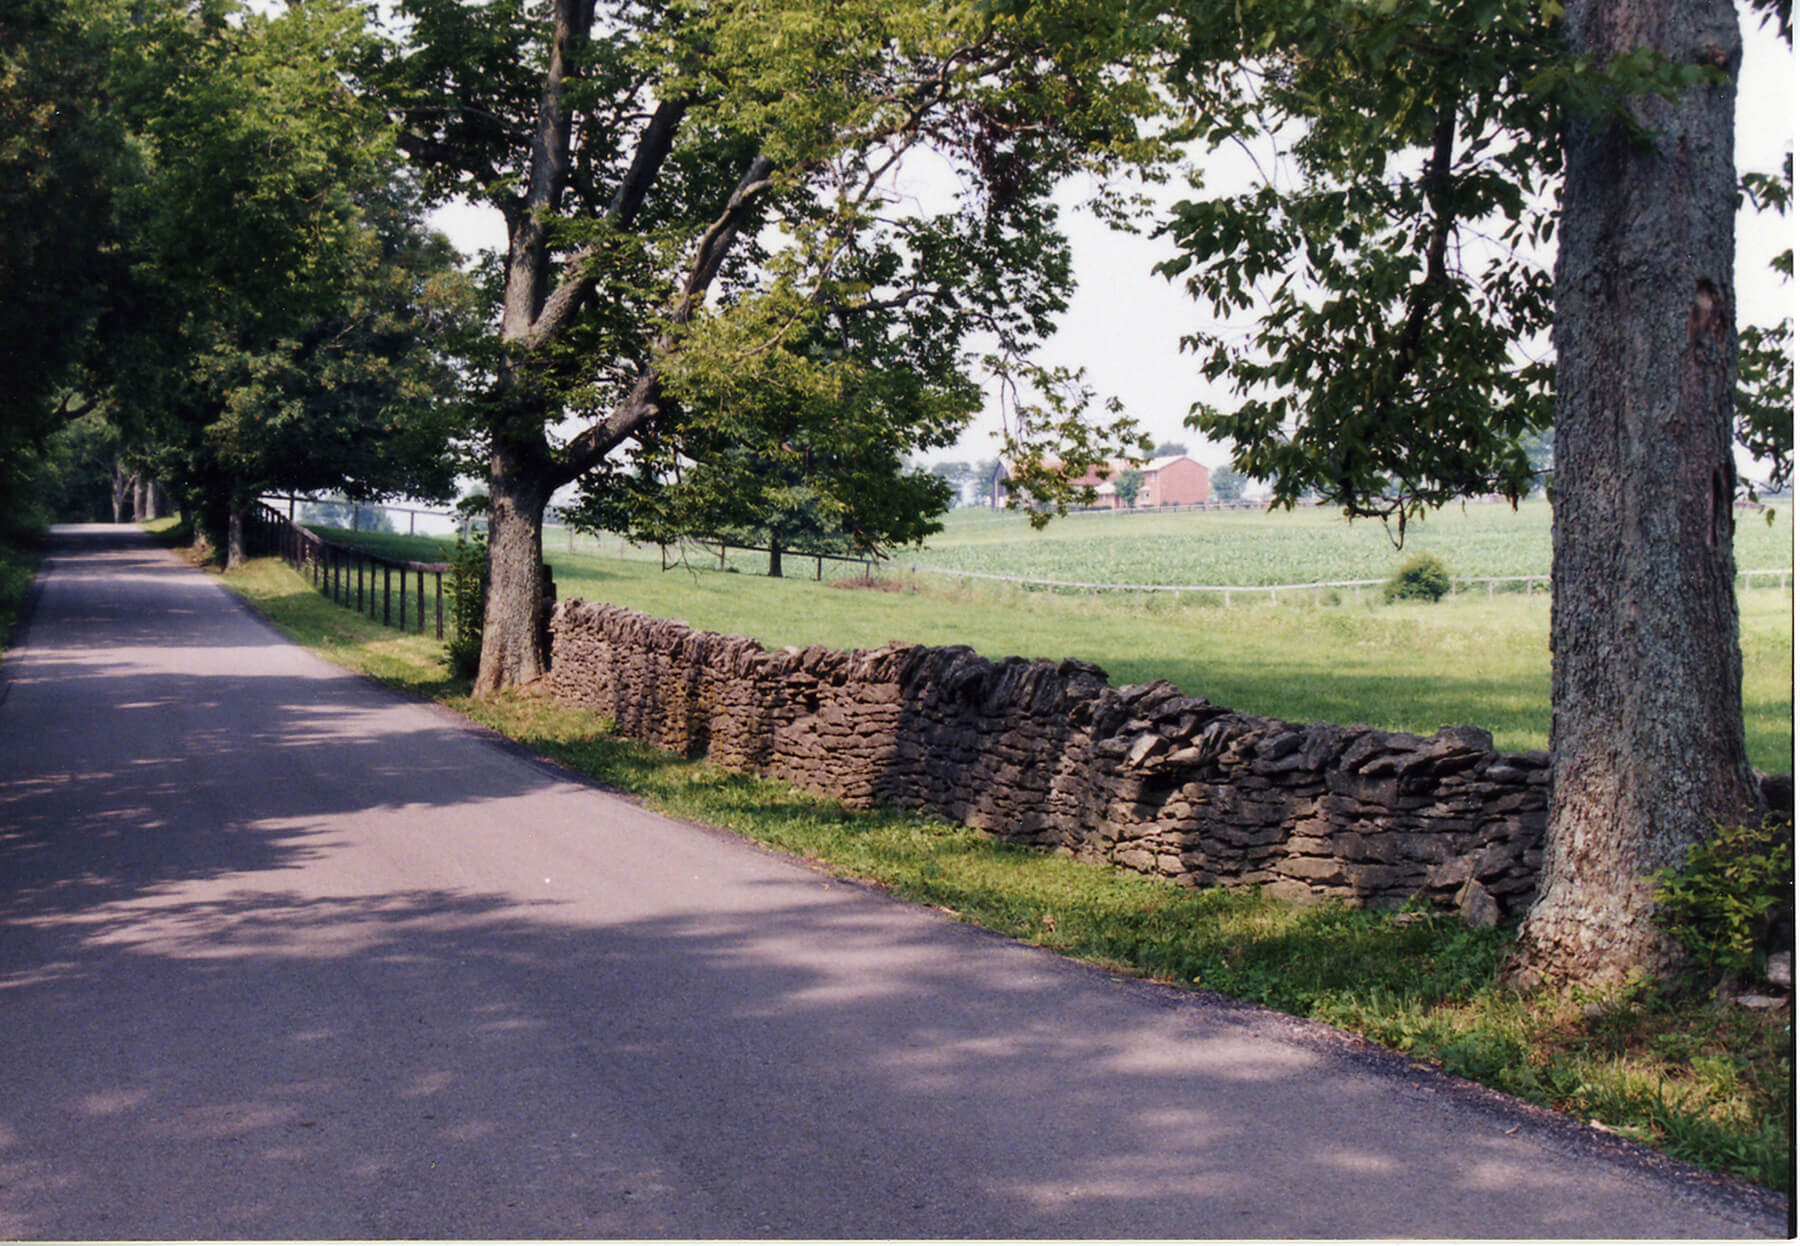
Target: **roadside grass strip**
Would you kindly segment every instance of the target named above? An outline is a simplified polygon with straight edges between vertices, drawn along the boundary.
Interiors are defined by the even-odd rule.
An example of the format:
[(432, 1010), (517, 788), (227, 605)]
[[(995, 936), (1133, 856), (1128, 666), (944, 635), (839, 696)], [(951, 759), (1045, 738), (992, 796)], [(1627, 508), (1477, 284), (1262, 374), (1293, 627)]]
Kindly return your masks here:
[(425, 638), (404, 636), (329, 605), (283, 563), (259, 559), (225, 581), (297, 642), (402, 690), (430, 697), (545, 755), (676, 817), (727, 829), (841, 877), (860, 880), (971, 923), (1127, 975), (1224, 995), (1342, 1027), (1436, 1067), (1552, 1108), (1711, 1169), (1780, 1189), (1790, 1183), (1792, 1116), (1791, 1012), (1747, 1010), (1697, 989), (1662, 992), (1644, 984), (1602, 995), (1544, 989), (1524, 996), (1496, 984), (1512, 932), (1470, 929), (1453, 916), (1281, 903), (1251, 890), (1193, 889), (1002, 843), (966, 828), (896, 811), (856, 812), (785, 785), (688, 761), (612, 735), (609, 723), (525, 690), (478, 701), (449, 676), (439, 645)]
[(4, 653), (8, 645), (12, 628), (18, 621), (31, 588), (40, 558), (40, 549), (19, 538), (0, 539), (0, 653)]

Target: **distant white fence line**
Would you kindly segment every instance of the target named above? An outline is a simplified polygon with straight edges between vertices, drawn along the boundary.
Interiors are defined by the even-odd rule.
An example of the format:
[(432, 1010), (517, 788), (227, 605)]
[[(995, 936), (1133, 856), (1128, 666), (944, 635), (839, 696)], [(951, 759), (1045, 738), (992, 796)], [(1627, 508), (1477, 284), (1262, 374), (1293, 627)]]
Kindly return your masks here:
[[(1230, 605), (1232, 595), (1266, 595), (1275, 602), (1279, 594), (1312, 591), (1318, 603), (1327, 589), (1351, 589), (1359, 602), (1362, 589), (1382, 587), (1388, 581), (1380, 579), (1269, 585), (1155, 585), (1032, 578), (908, 564), (903, 568), (909, 572), (1043, 587), (1082, 590), (1096, 593), (1102, 591), (1154, 593), (1206, 593), (1222, 595), (1225, 605)], [(1523, 584), (1528, 595), (1541, 585), (1546, 593), (1550, 587), (1550, 575), (1475, 577), (1452, 577), (1452, 594), (1462, 586), (1487, 585), (1487, 596), (1493, 597), (1496, 584)], [(1739, 571), (1747, 589), (1755, 577), (1776, 577), (1778, 587), (1786, 588), (1792, 569)]]

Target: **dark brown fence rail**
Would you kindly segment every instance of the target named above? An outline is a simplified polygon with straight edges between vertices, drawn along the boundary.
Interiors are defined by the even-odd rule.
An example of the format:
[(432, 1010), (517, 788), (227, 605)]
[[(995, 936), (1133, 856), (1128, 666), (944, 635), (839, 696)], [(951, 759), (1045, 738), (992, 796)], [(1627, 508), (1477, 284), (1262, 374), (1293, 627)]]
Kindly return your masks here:
[(444, 576), (452, 569), (449, 563), (398, 560), (326, 541), (265, 504), (258, 503), (252, 515), (249, 534), (252, 551), (284, 558), (332, 601), (389, 625), (424, 633), (429, 610), (438, 640), (444, 638), (445, 620)]
[[(720, 570), (727, 569), (728, 552), (734, 550), (768, 557), (772, 553), (769, 545), (750, 545), (729, 541), (713, 536), (695, 536), (680, 539), (673, 543), (657, 543), (661, 568), (665, 572), (673, 567), (685, 565), (683, 558), (689, 546), (705, 551), (710, 558), (716, 548)], [(781, 546), (781, 555), (784, 560), (815, 562), (815, 580), (822, 580), (823, 563), (827, 561), (863, 566), (865, 577), (873, 577), (876, 568), (888, 562), (885, 554), (850, 554), (828, 553), (796, 547)], [(597, 536), (595, 540), (597, 551), (601, 543)], [(570, 552), (574, 551), (571, 537)], [(676, 555), (671, 558), (672, 547)]]

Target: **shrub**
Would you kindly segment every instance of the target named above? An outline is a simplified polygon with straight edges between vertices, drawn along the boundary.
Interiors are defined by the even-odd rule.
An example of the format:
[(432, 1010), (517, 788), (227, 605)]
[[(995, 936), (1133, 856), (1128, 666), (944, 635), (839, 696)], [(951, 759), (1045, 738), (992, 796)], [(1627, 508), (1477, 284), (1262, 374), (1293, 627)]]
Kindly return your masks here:
[(1395, 599), (1437, 601), (1447, 594), (1452, 586), (1449, 568), (1439, 556), (1429, 553), (1421, 553), (1408, 560), (1389, 578), (1384, 587), (1384, 598), (1391, 603)]
[(1773, 924), (1793, 907), (1793, 829), (1788, 820), (1771, 817), (1758, 826), (1724, 827), (1689, 850), (1681, 868), (1658, 871), (1655, 924), (1675, 938), (1707, 978), (1744, 979), (1761, 969), (1765, 941)]
[(479, 666), (488, 584), (487, 545), (485, 535), (479, 532), (470, 537), (459, 535), (451, 559), (448, 600), (453, 630), (446, 646), (452, 670), (461, 677), (473, 677)]

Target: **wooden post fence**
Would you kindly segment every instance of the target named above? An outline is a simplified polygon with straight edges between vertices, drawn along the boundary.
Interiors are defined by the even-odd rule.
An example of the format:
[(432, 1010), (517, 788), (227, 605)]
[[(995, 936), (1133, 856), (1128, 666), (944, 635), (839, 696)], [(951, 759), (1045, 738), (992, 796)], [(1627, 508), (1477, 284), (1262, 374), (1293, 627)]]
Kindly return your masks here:
[[(427, 626), (427, 575), (431, 577), (436, 639), (443, 640), (445, 619), (444, 575), (452, 569), (448, 563), (394, 559), (326, 541), (273, 508), (259, 502), (251, 532), (258, 552), (281, 557), (335, 604), (351, 609), (353, 593), (355, 610), (375, 621), (424, 634)], [(407, 608), (407, 581), (410, 573), (414, 581), (413, 610)]]

